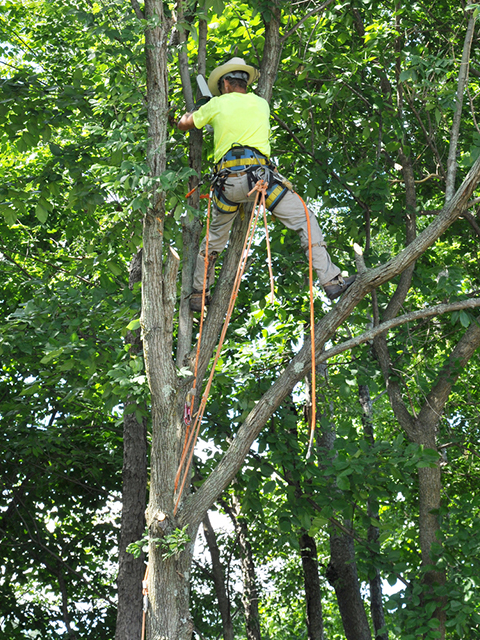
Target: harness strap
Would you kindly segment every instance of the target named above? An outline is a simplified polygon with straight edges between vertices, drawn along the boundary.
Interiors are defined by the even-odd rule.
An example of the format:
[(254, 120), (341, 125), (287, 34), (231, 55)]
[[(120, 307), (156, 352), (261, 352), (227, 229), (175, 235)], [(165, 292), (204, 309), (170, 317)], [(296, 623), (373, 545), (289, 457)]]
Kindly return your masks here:
[(227, 168), (250, 166), (251, 165), (267, 165), (269, 162), (267, 158), (260, 156), (257, 158), (247, 158), (249, 157), (242, 158), (238, 158), (230, 160), (224, 160), (220, 161), (220, 163), (216, 165), (215, 170), (220, 171)]

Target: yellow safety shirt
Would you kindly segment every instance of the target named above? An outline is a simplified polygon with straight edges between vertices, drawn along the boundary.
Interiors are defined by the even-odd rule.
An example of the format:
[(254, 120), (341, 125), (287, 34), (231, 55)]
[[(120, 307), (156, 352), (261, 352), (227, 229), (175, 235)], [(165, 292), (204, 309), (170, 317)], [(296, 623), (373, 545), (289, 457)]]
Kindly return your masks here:
[(270, 126), (269, 122), (270, 112), (268, 103), (262, 98), (252, 93), (245, 93), (233, 92), (213, 98), (199, 109), (193, 113), (193, 120), (196, 128), (200, 129), (207, 124), (211, 124), (214, 130), (214, 161), (218, 162), (233, 146), (243, 145), (255, 148), (269, 158), (271, 149), (269, 141), (270, 133)]

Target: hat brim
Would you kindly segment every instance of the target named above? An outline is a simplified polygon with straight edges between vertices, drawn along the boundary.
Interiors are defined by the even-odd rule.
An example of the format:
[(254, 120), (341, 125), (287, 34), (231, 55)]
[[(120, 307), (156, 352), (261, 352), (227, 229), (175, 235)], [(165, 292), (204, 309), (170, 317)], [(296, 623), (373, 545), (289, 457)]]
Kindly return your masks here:
[(258, 70), (253, 66), (235, 63), (227, 63), (220, 66), (213, 70), (208, 80), (208, 86), (213, 96), (217, 96), (221, 95), (218, 86), (218, 82), (221, 77), (233, 71), (244, 71), (250, 75), (246, 85), (249, 85), (259, 78), (260, 74)]

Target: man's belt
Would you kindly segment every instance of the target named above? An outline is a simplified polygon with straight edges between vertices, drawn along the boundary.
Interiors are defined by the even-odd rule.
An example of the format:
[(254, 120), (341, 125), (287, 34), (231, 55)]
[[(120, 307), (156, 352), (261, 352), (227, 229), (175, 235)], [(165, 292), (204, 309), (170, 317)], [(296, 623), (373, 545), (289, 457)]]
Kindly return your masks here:
[(262, 154), (257, 150), (253, 148), (247, 147), (234, 146), (229, 150), (217, 164), (213, 170), (217, 173), (222, 170), (227, 169), (231, 171), (242, 171), (246, 166), (259, 165), (267, 165), (269, 162), (268, 158)]

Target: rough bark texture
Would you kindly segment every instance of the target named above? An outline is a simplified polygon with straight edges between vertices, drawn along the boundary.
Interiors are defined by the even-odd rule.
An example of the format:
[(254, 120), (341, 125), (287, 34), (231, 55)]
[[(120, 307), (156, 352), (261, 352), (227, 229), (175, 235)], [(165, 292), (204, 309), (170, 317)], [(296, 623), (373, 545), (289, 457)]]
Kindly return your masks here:
[(270, 15), (268, 20), (264, 19), (265, 27), (265, 40), (266, 44), (263, 55), (260, 67), (260, 78), (258, 84), (258, 94), (270, 103), (272, 95), (273, 87), (278, 69), (282, 47), (282, 42), (280, 36), (280, 28), (281, 12), (278, 0), (272, 0), (269, 7)]
[[(177, 345), (177, 366), (181, 368), (188, 365), (187, 359), (192, 343), (193, 317), (189, 307), (189, 299), (193, 286), (193, 276), (198, 252), (201, 233), (203, 225), (199, 217), (184, 216), (181, 221), (182, 226), (183, 260), (181, 292), (179, 307), (179, 321)], [(195, 129), (189, 132), (189, 166), (196, 171), (197, 175), (189, 177), (188, 192), (197, 187), (199, 183), (202, 169), (202, 156), (203, 132)], [(190, 111), (194, 109), (194, 100), (189, 72), (189, 64), (186, 46), (181, 46), (179, 53), (179, 66), (186, 108)], [(197, 72), (205, 75), (207, 23), (202, 19), (199, 24), (198, 63)], [(188, 205), (200, 209), (200, 190), (196, 189), (188, 199)], [(181, 45), (186, 42), (188, 32), (184, 30), (179, 33), (179, 40)], [(179, 11), (179, 21), (183, 19), (182, 2), (178, 3)]]
[[(117, 579), (118, 599), (116, 631), (115, 640), (129, 640), (140, 636), (142, 625), (142, 584), (145, 568), (143, 555), (137, 559), (131, 554), (126, 552), (126, 548), (129, 544), (138, 540), (143, 536), (145, 525), (145, 516), (147, 477), (147, 454), (146, 421), (138, 422), (135, 413), (125, 413), (123, 428), (122, 508), (121, 525), (119, 544), (119, 566)], [(129, 287), (133, 288), (134, 284), (141, 281), (141, 250), (131, 261), (129, 276)], [(139, 330), (128, 334), (126, 342), (130, 344), (130, 352), (137, 354), (143, 350)], [(130, 403), (127, 399), (126, 410), (128, 410)]]
[[(177, 378), (173, 358), (173, 317), (176, 300), (176, 283), (179, 261), (178, 256), (170, 249), (163, 265), (163, 237), (165, 214), (165, 197), (162, 192), (153, 191), (150, 207), (144, 219), (143, 240), (142, 299), (142, 327), (146, 372), (151, 394), (152, 434), (150, 494), (146, 517), (150, 537), (148, 593), (150, 605), (147, 620), (147, 640), (189, 640), (193, 627), (189, 612), (190, 565), (193, 551), (193, 541), (183, 551), (167, 560), (163, 558), (164, 549), (155, 541), (175, 532), (177, 525), (173, 516), (174, 496), (174, 482), (178, 464), (182, 438), (181, 416), (183, 411), (183, 397), (179, 397), (180, 382)], [(146, 18), (152, 26), (146, 30), (146, 53), (149, 133), (147, 149), (147, 157), (152, 178), (161, 175), (166, 166), (166, 144), (168, 101), (167, 62), (167, 43), (172, 21), (163, 14), (163, 2), (159, 0), (147, 0), (145, 7)], [(191, 541), (195, 539), (196, 529), (189, 529)]]
[(330, 537), (330, 546), (331, 556), (327, 571), (327, 579), (335, 591), (344, 629), (347, 640), (371, 640), (371, 633), (361, 595), (355, 559), (354, 541), (352, 536), (345, 533), (333, 531)]
[(304, 579), (304, 584), (306, 600), (306, 613), (308, 640), (325, 640), (323, 624), (321, 588), (318, 570), (317, 548), (314, 539), (305, 532), (299, 539)]
[(233, 640), (234, 636), (231, 612), (230, 601), (227, 591), (225, 582), (225, 578), (215, 534), (207, 513), (203, 521), (203, 528), (208, 547), (210, 552), (212, 564), (212, 574), (218, 605), (222, 620), (223, 636), (224, 640)]

